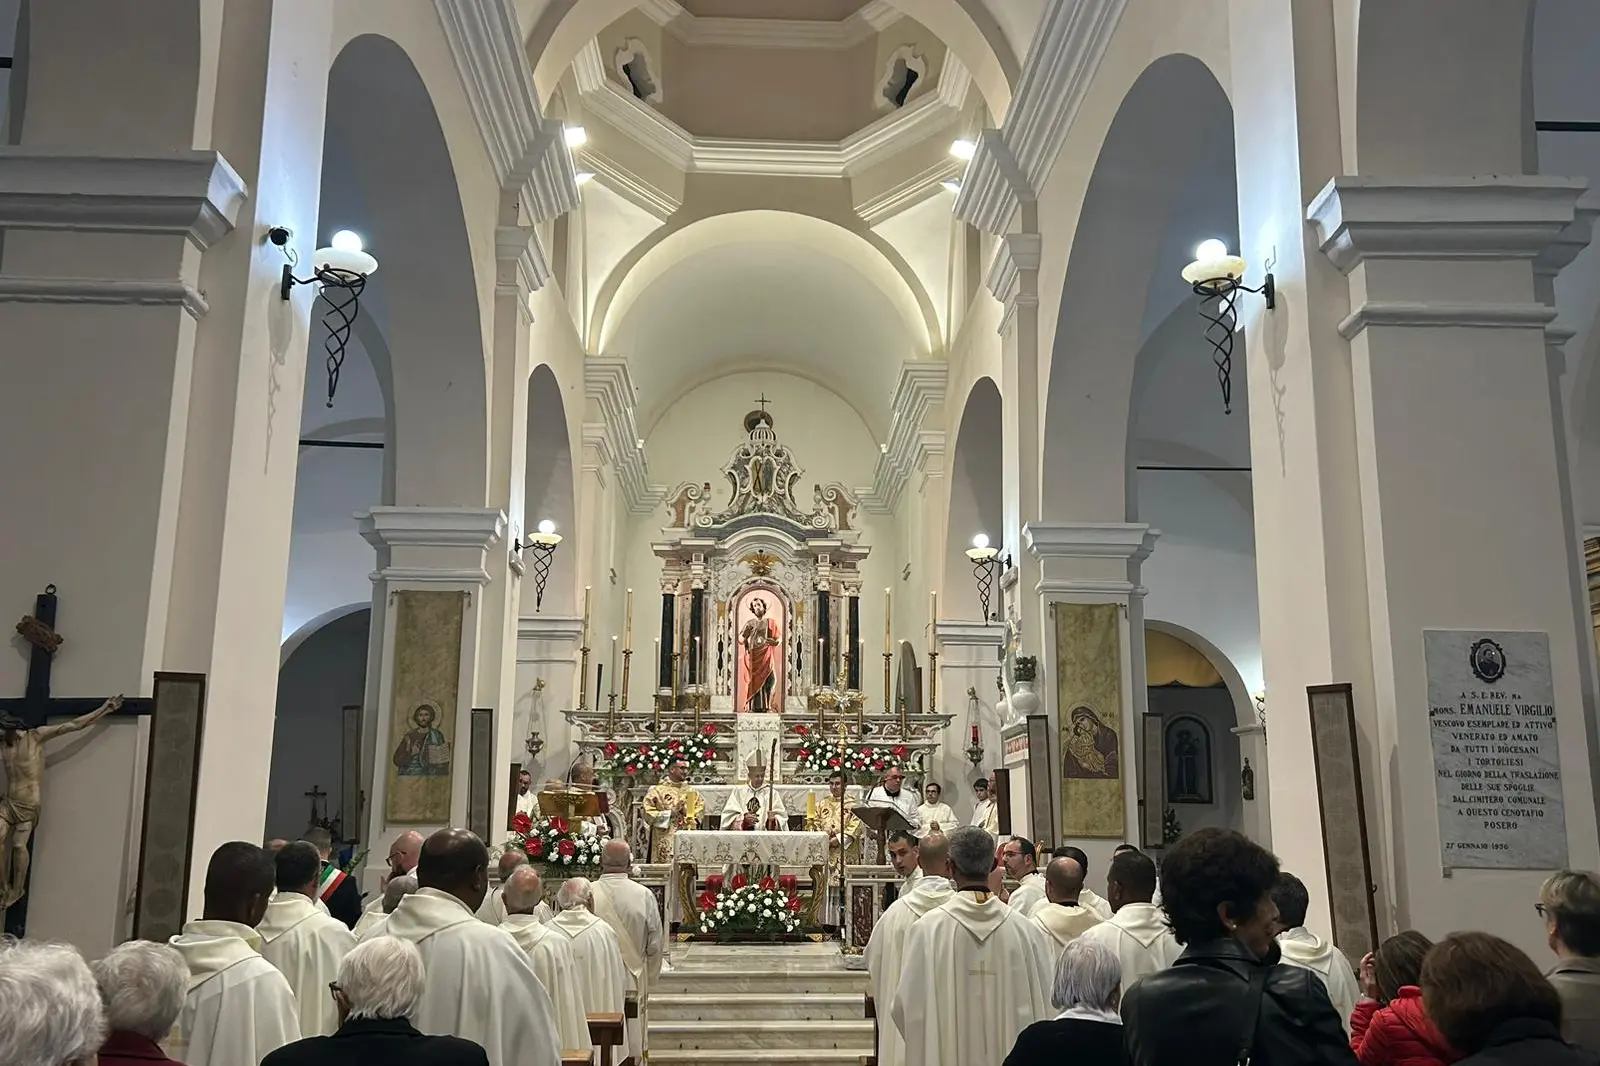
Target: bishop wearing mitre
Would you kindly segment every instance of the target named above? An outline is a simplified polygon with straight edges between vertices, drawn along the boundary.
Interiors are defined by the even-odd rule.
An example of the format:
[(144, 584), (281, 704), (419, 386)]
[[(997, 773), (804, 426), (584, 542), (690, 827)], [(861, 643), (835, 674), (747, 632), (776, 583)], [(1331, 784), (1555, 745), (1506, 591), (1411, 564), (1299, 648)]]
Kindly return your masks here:
[(668, 768), (668, 780), (655, 785), (648, 790), (642, 801), (642, 808), (651, 825), (650, 862), (665, 863), (672, 861), (672, 839), (677, 830), (695, 828), (705, 813), (705, 804), (697, 790), (687, 784), (688, 766), (681, 758), (673, 761)]
[(720, 823), (722, 830), (786, 830), (788, 815), (781, 796), (766, 783), (766, 758), (763, 752), (755, 750), (746, 762), (748, 784), (732, 786), (723, 809)]

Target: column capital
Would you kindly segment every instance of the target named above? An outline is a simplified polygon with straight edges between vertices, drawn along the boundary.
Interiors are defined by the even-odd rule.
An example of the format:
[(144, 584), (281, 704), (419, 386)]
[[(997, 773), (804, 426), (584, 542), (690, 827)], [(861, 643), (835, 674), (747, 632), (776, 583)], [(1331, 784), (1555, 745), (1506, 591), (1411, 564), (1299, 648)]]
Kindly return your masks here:
[(528, 640), (551, 642), (571, 642), (575, 648), (582, 635), (582, 620), (579, 616), (536, 615), (519, 617), (516, 632), (518, 642)]
[(889, 439), (881, 445), (872, 486), (858, 490), (862, 504), (869, 512), (881, 514), (892, 513), (912, 473), (929, 469), (935, 454), (942, 460), (945, 438), (943, 431), (924, 429), (929, 411), (943, 406), (945, 400), (949, 371), (946, 363), (929, 360), (911, 360), (903, 363), (891, 401)]
[(1004, 624), (963, 621), (938, 621), (935, 625), (936, 639), (942, 647), (980, 647), (1001, 648), (1005, 639), (1005, 628)]
[(486, 584), (490, 579), (485, 567), (487, 551), (504, 536), (507, 520), (504, 512), (493, 508), (420, 507), (377, 506), (356, 514), (360, 534), (379, 552), (380, 568), (372, 574), (373, 581), (398, 581), (460, 585)]
[(585, 423), (586, 440), (592, 424), (599, 426), (609, 443), (609, 457), (615, 468), (624, 500), (630, 512), (637, 514), (649, 514), (665, 500), (665, 486), (650, 483), (647, 459), (637, 425), (634, 398), (636, 394), (628, 361), (621, 358), (592, 356), (585, 360), (584, 379), (586, 397), (594, 402), (601, 415), (600, 423)]
[(1004, 235), (997, 241), (993, 259), (985, 279), (985, 285), (996, 299), (1003, 304), (1003, 312), (997, 332), (1004, 334), (1010, 329), (1019, 306), (1038, 306), (1036, 281), (1042, 253), (1042, 237), (1036, 233), (1017, 233)]
[(1577, 201), (1588, 185), (1584, 179), (1542, 175), (1523, 175), (1392, 179), (1376, 176), (1342, 175), (1334, 178), (1312, 199), (1305, 216), (1316, 228), (1320, 249), (1345, 274), (1369, 259), (1533, 259), (1548, 248), (1575, 219)]
[(1146, 591), (1139, 583), (1140, 567), (1152, 550), (1161, 532), (1141, 523), (1092, 523), (1036, 522), (1023, 526), (1024, 547), (1040, 564), (1040, 578), (1035, 590), (1040, 595), (1083, 594), (1129, 598), (1144, 596)]
[(518, 225), (501, 225), (496, 228), (495, 235), (497, 270), (497, 294), (522, 298), (524, 312), (531, 322), (531, 311), (526, 306), (526, 297), (542, 288), (551, 275), (547, 258), (535, 227)]

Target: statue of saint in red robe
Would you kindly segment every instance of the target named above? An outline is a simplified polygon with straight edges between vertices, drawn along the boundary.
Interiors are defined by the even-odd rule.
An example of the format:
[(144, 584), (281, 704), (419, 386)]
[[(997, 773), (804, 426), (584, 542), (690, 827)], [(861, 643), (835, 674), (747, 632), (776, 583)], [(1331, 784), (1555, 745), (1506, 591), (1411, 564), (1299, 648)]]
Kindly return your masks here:
[(776, 688), (775, 656), (780, 642), (777, 621), (766, 617), (767, 605), (765, 598), (757, 597), (751, 601), (751, 611), (754, 616), (746, 622), (741, 631), (740, 642), (744, 659), (746, 701), (744, 710), (756, 713), (765, 713), (771, 710), (772, 699)]

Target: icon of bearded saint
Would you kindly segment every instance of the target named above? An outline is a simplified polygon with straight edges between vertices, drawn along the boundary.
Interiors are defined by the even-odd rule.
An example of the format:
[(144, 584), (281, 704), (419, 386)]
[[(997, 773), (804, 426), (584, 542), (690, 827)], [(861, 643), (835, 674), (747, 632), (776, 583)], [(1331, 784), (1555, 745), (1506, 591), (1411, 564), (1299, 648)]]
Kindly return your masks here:
[(1078, 779), (1115, 779), (1118, 775), (1118, 745), (1115, 731), (1104, 725), (1097, 713), (1087, 706), (1078, 706), (1070, 714), (1071, 728), (1065, 740), (1063, 756), (1064, 777)]

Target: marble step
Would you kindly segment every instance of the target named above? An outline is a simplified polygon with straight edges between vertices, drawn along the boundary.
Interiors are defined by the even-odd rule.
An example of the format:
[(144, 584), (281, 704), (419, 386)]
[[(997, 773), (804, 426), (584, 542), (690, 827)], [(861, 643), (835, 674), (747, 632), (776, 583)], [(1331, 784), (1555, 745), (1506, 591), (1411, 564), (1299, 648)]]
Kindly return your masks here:
[(706, 1050), (739, 1049), (753, 1050), (778, 1049), (854, 1050), (856, 1054), (869, 1053), (873, 1042), (874, 1029), (871, 1021), (794, 1020), (681, 1021), (660, 1023), (652, 1017), (649, 1030), (649, 1043), (653, 1058), (657, 1049), (697, 1049)]
[(775, 989), (781, 989), (788, 994), (864, 994), (868, 989), (868, 978), (866, 972), (837, 969), (810, 969), (779, 971), (752, 968), (695, 970), (697, 969), (675, 969), (661, 974), (656, 994), (726, 996), (738, 993), (770, 993)]
[(772, 1050), (726, 1049), (720, 1050), (659, 1050), (652, 1046), (649, 1052), (649, 1062), (655, 1066), (723, 1066), (730, 1063), (739, 1066), (838, 1066), (860, 1066), (861, 1058), (872, 1054), (872, 1050), (828, 1050), (791, 1048)]
[(864, 1001), (862, 992), (830, 994), (758, 993), (714, 995), (698, 994), (665, 994), (657, 992), (650, 999), (650, 1017), (653, 1024), (660, 1021), (816, 1020), (853, 1021), (864, 1019)]

